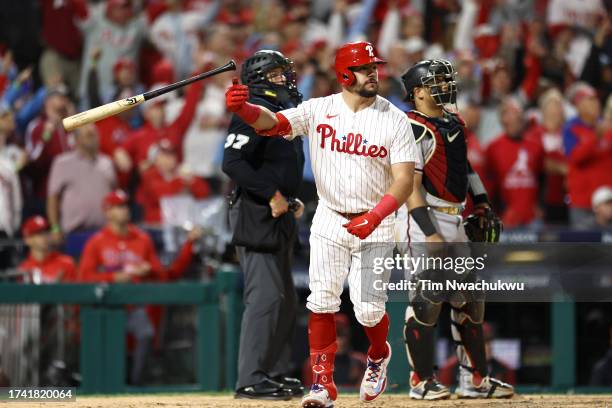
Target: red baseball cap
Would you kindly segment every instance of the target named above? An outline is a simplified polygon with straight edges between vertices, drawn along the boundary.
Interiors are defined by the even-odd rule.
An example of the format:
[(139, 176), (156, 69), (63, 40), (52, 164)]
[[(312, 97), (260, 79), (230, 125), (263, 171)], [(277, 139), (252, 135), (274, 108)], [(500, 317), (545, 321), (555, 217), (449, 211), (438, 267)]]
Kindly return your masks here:
[(34, 216), (27, 219), (24, 223), (22, 227), (22, 234), (24, 238), (26, 238), (35, 234), (48, 231), (50, 227), (47, 221), (44, 217), (40, 216)]
[(575, 106), (579, 104), (583, 99), (588, 98), (597, 98), (597, 94), (596, 90), (592, 87), (588, 85), (582, 85), (577, 88), (572, 98), (572, 102)]
[(158, 144), (159, 151), (163, 151), (169, 153), (176, 153), (177, 151), (177, 147), (171, 140), (167, 138), (162, 138)]
[(124, 191), (120, 190), (116, 190), (111, 192), (106, 195), (103, 201), (103, 206), (105, 209), (114, 206), (120, 206), (128, 204), (128, 196)]
[(113, 75), (116, 76), (121, 69), (128, 69), (134, 71), (135, 71), (136, 67), (136, 66), (133, 60), (129, 58), (125, 57), (121, 57), (114, 63), (113, 68)]

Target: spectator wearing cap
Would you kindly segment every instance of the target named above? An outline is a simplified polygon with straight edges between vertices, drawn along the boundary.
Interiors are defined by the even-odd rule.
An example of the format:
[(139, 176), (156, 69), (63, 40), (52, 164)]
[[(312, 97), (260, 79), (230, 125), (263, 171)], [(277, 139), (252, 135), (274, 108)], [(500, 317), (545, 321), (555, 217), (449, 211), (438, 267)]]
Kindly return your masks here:
[[(192, 230), (176, 259), (170, 267), (163, 267), (156, 254), (152, 239), (142, 230), (130, 223), (130, 211), (128, 207), (128, 196), (120, 189), (107, 194), (103, 201), (103, 206), (107, 222), (103, 228), (89, 239), (85, 246), (78, 269), (77, 278), (79, 282), (112, 282), (119, 283), (153, 281), (165, 281), (179, 278), (192, 262), (193, 242), (201, 237), (201, 230), (196, 228)], [(154, 323), (155, 309), (151, 307), (131, 308), (127, 319), (127, 331), (135, 337), (134, 356), (129, 379), (132, 384), (140, 384), (143, 379), (143, 369), (155, 332)]]
[(72, 109), (72, 105), (65, 86), (58, 86), (47, 91), (42, 114), (29, 124), (25, 137), (25, 146), (28, 162), (23, 171), (28, 183), (25, 195), (27, 197), (25, 214), (30, 215), (36, 214), (40, 215), (44, 214), (44, 209), (47, 193), (47, 186), (50, 169), (53, 161), (59, 155), (72, 149), (74, 141), (71, 133), (66, 133), (61, 122), (64, 117), (68, 116)]
[(152, 166), (143, 173), (141, 182), (142, 186), (142, 203), (144, 211), (144, 222), (150, 224), (159, 225), (162, 220), (160, 206), (160, 202), (163, 197), (168, 197), (183, 194), (191, 196), (197, 199), (202, 199), (209, 195), (209, 186), (205, 181), (194, 176), (187, 171), (183, 171), (179, 167), (177, 147), (168, 139), (162, 139), (159, 144), (155, 158)]
[(538, 215), (539, 177), (542, 171), (544, 152), (539, 141), (525, 135), (525, 125), (523, 108), (514, 97), (508, 97), (503, 100), (499, 110), (500, 120), (504, 130), (486, 149), (486, 172), (490, 184), (492, 197), (496, 198), (502, 208), (501, 217), (505, 228), (527, 227), (536, 220)]
[[(506, 383), (516, 385), (516, 375), (514, 370), (505, 363), (494, 356), (492, 350), (492, 342), (495, 336), (494, 330), (490, 323), (485, 322), (482, 326), (483, 330), (483, 334), (485, 341), (485, 351), (488, 369), (490, 376), (494, 377)], [(459, 362), (456, 355), (453, 354), (439, 370), (438, 377), (441, 383), (449, 387), (454, 385), (459, 373)]]
[(104, 197), (116, 187), (116, 177), (112, 161), (108, 156), (99, 153), (99, 144), (97, 128), (92, 124), (88, 124), (77, 129), (75, 133), (75, 150), (60, 154), (54, 161), (51, 168), (47, 201), (47, 213), (55, 238), (59, 239), (64, 234), (73, 232), (97, 230), (105, 223), (104, 215), (100, 203)]
[(22, 235), (26, 244), (29, 249), (28, 257), (17, 267), (22, 271), (26, 273), (28, 277), (27, 281), (35, 283), (46, 283), (69, 282), (74, 281), (76, 277), (76, 269), (74, 259), (51, 249), (50, 228), (46, 219), (41, 216), (34, 216), (26, 220), (22, 228)]
[(580, 229), (587, 229), (595, 226), (595, 221), (591, 206), (591, 201), (594, 191), (601, 185), (612, 184), (612, 131), (605, 132), (598, 125), (601, 109), (600, 103), (596, 92), (591, 86), (579, 82), (570, 93), (572, 103), (576, 107), (578, 115), (566, 123), (563, 129), (563, 140), (564, 150), (568, 165), (567, 185), (570, 201), (570, 222), (572, 227)]
[(545, 174), (543, 198), (545, 221), (549, 223), (559, 223), (566, 224), (568, 219), (567, 206), (565, 202), (566, 194), (565, 184), (568, 168), (563, 150), (562, 130), (564, 122), (564, 104), (563, 96), (557, 89), (553, 88), (542, 95), (539, 100), (539, 110), (541, 114), (541, 122), (533, 124), (527, 132), (527, 137), (539, 140), (544, 150), (544, 170)]
[[(89, 73), (92, 65), (96, 65), (99, 80), (98, 84), (99, 94), (103, 95), (104, 91), (113, 88), (113, 67), (119, 58), (126, 57), (133, 61), (137, 61), (141, 47), (147, 33), (147, 17), (143, 14), (135, 14), (133, 0), (107, 0), (94, 5), (87, 6), (83, 0), (77, 0), (82, 6), (83, 10), (74, 16), (76, 24), (84, 36), (84, 49), (81, 70), (79, 95), (81, 100), (82, 108), (90, 108), (92, 103), (88, 99)], [(99, 60), (95, 61), (91, 58), (98, 47), (101, 51)]]
[(128, 197), (122, 190), (116, 190), (107, 194), (103, 200), (103, 207), (106, 220), (106, 225), (87, 242), (80, 261), (78, 276), (80, 281), (103, 282), (140, 282), (148, 280), (164, 280), (179, 278), (191, 262), (194, 241), (200, 237), (202, 232), (198, 229), (194, 229), (183, 246), (175, 262), (167, 269), (162, 266), (155, 252), (153, 241), (146, 233), (134, 225), (130, 223), (130, 211), (128, 207)]
[(612, 186), (601, 186), (593, 193), (592, 200), (592, 208), (594, 213), (596, 225), (597, 227), (609, 229), (612, 228)]

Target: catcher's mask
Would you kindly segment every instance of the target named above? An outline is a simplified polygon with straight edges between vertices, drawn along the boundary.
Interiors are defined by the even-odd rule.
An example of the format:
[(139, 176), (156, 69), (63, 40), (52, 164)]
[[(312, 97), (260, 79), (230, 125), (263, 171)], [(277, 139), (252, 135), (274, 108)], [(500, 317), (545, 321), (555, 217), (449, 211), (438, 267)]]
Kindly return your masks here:
[[(270, 50), (260, 50), (247, 59), (242, 65), (241, 82), (249, 87), (250, 92), (255, 95), (262, 96), (282, 105), (282, 107), (287, 108), (297, 106), (302, 100), (302, 94), (298, 91), (297, 84), (297, 76), (293, 66), (293, 62), (278, 51)], [(275, 83), (268, 79), (268, 73), (276, 68), (282, 68), (282, 74), (285, 80), (283, 84)]]
[(414, 88), (420, 87), (424, 87), (428, 88), (430, 93), (437, 105), (441, 106), (447, 104), (456, 104), (457, 92), (456, 73), (452, 65), (449, 61), (440, 59), (422, 61), (416, 64), (400, 77), (406, 91), (406, 96), (405, 101), (414, 103)]

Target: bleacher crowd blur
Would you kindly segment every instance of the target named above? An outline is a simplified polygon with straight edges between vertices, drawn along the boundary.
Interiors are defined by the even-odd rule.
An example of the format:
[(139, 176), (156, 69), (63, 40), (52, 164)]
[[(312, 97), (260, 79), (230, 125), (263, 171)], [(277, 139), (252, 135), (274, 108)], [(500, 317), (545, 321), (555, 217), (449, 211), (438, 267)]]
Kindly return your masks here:
[[(153, 89), (236, 59), (238, 63), (259, 49), (277, 49), (293, 60), (304, 100), (339, 91), (332, 68), (335, 49), (346, 41), (369, 39), (388, 62), (379, 72), (381, 95), (408, 111), (399, 76), (420, 59), (445, 58), (453, 62), (459, 86), (458, 109), (467, 123), (470, 162), (484, 181), (507, 230), (519, 228), (539, 231), (560, 226), (575, 229), (612, 229), (612, 77), (612, 2), (608, 0), (100, 0), (28, 0), (5, 2), (0, 13), (0, 270), (23, 262), (22, 237), (34, 253), (70, 247), (70, 238), (102, 229), (92, 247), (114, 239), (112, 226), (131, 214), (132, 222), (157, 229), (162, 222), (161, 199), (184, 194), (199, 199), (222, 196), (232, 188), (220, 168), (229, 117), (222, 98), (235, 73), (225, 73), (147, 103), (143, 106), (66, 134), (60, 120), (78, 111)], [(152, 266), (151, 257), (146, 264), (132, 265), (129, 273), (116, 281), (139, 280), (143, 275), (164, 281), (181, 275), (171, 266)], [(96, 281), (93, 264), (67, 267), (49, 280)], [(313, 177), (307, 161), (303, 197), (311, 211), (316, 200)], [(31, 239), (40, 231), (49, 231), (49, 243)], [(134, 240), (149, 242), (134, 229)], [(69, 253), (77, 256), (83, 247), (79, 245)], [(125, 199), (117, 189), (127, 192)]]

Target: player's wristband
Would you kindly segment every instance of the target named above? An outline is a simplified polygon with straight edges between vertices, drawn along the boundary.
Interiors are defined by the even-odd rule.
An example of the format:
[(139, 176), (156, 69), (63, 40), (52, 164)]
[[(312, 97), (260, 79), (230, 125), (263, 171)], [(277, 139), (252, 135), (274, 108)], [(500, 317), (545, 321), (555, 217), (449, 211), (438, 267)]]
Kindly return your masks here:
[(473, 195), (472, 198), (474, 205), (484, 204), (485, 203), (490, 205), (490, 203), (488, 197), (486, 193), (483, 194)]
[(378, 216), (379, 216), (381, 220), (385, 218), (394, 212), (399, 208), (399, 204), (397, 200), (394, 196), (389, 194), (385, 194), (378, 204), (370, 211)]
[(54, 224), (51, 228), (51, 232), (53, 233), (57, 233), (61, 232), (61, 228), (60, 225), (56, 224)]
[(244, 122), (248, 124), (252, 124), (257, 121), (259, 117), (262, 109), (259, 106), (246, 102), (240, 107), (240, 109), (235, 112)]
[(431, 220), (426, 206), (421, 206), (423, 207), (418, 207), (411, 210), (410, 213), (425, 235), (427, 237), (431, 236), (437, 232)]

